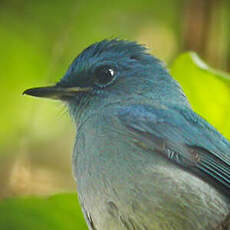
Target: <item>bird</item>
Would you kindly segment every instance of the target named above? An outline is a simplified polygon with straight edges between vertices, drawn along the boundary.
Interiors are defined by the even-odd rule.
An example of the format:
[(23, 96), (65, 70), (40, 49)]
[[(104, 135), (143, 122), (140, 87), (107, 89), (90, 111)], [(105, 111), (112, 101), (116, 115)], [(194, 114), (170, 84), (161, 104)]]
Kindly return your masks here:
[(152, 55), (146, 47), (134, 41), (119, 39), (105, 39), (91, 45), (80, 53), (73, 61), (66, 73), (55, 85), (28, 89), (23, 93), (31, 96), (62, 100), (67, 106), (76, 130), (76, 136), (72, 159), (73, 173), (77, 186), (78, 197), (85, 219), (90, 230), (197, 230), (228, 229), (224, 225), (230, 212), (230, 142), (210, 124), (193, 110), (183, 90), (177, 81), (171, 76), (164, 63)]

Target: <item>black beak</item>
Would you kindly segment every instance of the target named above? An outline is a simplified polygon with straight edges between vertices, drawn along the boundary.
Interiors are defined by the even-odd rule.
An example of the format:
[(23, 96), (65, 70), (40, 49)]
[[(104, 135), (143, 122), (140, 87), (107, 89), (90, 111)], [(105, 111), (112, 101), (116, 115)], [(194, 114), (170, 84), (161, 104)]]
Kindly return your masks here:
[(44, 87), (34, 88), (28, 89), (23, 92), (23, 94), (26, 94), (31, 96), (48, 98), (53, 99), (57, 99), (61, 100), (66, 99), (74, 96), (78, 94), (76, 93), (83, 92), (87, 92), (91, 90), (91, 88), (86, 88), (88, 87), (83, 88), (79, 87), (69, 87), (51, 86), (47, 86), (49, 87)]

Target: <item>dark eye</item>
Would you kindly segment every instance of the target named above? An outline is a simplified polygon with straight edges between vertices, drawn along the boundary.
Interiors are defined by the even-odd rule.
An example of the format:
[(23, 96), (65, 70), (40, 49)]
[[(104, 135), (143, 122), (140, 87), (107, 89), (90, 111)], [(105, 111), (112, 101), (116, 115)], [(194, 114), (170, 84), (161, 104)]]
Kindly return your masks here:
[(95, 72), (95, 79), (96, 77), (95, 81), (96, 85), (98, 85), (100, 87), (104, 87), (108, 85), (113, 82), (113, 81), (115, 78), (115, 71), (113, 67), (106, 65), (105, 66), (101, 66), (96, 69)]

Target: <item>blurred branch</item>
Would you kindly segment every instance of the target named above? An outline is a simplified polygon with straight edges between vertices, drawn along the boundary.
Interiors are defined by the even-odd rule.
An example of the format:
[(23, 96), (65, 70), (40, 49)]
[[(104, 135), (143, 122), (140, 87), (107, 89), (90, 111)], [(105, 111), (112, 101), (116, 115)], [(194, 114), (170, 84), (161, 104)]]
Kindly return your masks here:
[(207, 62), (216, 67), (219, 67), (223, 69), (227, 69), (229, 64), (230, 64), (228, 50), (229, 40), (227, 32), (228, 28), (227, 23), (227, 19), (229, 14), (226, 10), (226, 6), (228, 3), (224, 0), (188, 0), (185, 4), (183, 15), (183, 34), (184, 38), (183, 49), (188, 50), (192, 50), (196, 52), (207, 61)]
[(208, 1), (204, 0), (189, 0), (186, 5), (185, 3), (184, 18), (184, 48), (189, 50), (193, 50), (197, 52), (202, 56), (206, 55), (205, 54), (206, 46), (207, 45), (206, 41), (208, 40), (209, 32), (211, 25), (210, 23), (211, 11), (213, 7), (212, 5), (216, 4), (216, 0), (212, 0)]

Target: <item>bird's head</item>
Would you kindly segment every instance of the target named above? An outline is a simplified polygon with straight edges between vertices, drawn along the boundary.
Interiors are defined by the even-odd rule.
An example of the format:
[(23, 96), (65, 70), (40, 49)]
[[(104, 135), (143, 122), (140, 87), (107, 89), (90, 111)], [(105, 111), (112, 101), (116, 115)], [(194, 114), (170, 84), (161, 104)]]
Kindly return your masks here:
[(99, 103), (112, 103), (115, 101), (131, 99), (131, 98), (146, 97), (155, 100), (171, 100), (177, 98), (171, 95), (183, 95), (183, 93), (178, 85), (171, 77), (160, 61), (148, 53), (145, 47), (134, 42), (114, 39), (115, 40), (104, 40), (94, 44), (85, 49), (73, 62), (64, 76), (56, 85), (47, 87), (34, 88), (26, 90), (24, 94), (35, 96), (62, 100), (67, 102), (71, 106), (77, 106), (85, 100)]

